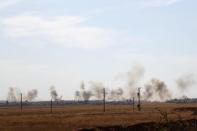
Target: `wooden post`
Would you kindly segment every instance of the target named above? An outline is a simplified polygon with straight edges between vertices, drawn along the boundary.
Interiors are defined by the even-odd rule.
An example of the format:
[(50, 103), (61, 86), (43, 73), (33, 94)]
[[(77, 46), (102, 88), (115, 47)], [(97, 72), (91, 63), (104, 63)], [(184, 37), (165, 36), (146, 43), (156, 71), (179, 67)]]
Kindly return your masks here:
[(141, 111), (141, 107), (140, 94), (140, 89), (142, 88), (138, 88), (138, 94), (137, 92), (138, 99), (138, 103), (137, 108), (138, 106), (138, 111)]
[(103, 112), (105, 112), (105, 88), (103, 88)]
[(50, 107), (50, 111), (52, 114), (52, 105), (53, 107), (52, 103), (52, 99), (51, 98)]
[(21, 112), (23, 107), (22, 98), (22, 94), (21, 92), (21, 97), (20, 106)]
[(134, 96), (133, 98), (133, 113), (134, 111), (134, 104), (135, 106)]

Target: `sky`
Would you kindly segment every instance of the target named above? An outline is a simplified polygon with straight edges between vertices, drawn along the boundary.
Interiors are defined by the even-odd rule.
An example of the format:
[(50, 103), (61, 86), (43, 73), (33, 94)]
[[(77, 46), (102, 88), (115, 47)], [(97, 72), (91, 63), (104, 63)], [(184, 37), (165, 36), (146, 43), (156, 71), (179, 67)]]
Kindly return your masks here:
[(0, 0), (0, 95), (0, 99), (6, 99), (7, 94), (9, 87), (17, 87), (23, 92), (33, 89), (38, 89), (38, 96), (37, 100), (46, 100), (50, 99), (49, 88), (54, 85), (59, 95), (62, 95), (63, 99), (74, 99), (75, 91), (79, 89), (81, 81), (84, 81), (87, 86), (90, 81), (94, 81), (101, 82), (109, 88), (115, 88), (118, 86), (126, 87), (126, 78), (123, 76), (137, 63), (145, 67), (145, 73), (143, 79), (137, 84), (143, 88), (143, 85), (152, 78), (157, 78), (164, 81), (175, 97), (179, 97), (183, 95), (190, 97), (197, 97), (197, 89), (195, 84), (184, 91), (177, 90), (175, 81), (180, 77), (188, 74), (197, 75), (197, 36), (196, 38), (197, 30), (197, 0), (82, 0), (23, 0)]

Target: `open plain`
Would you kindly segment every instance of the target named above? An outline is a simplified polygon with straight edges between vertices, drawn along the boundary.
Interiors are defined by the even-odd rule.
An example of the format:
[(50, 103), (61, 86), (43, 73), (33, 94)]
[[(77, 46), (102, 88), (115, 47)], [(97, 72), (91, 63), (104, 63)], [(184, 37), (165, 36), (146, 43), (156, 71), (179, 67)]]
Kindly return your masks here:
[(106, 110), (107, 111), (103, 112), (103, 105), (92, 105), (88, 104), (84, 105), (73, 105), (57, 106), (53, 108), (53, 112), (50, 114), (50, 107), (44, 106), (24, 106), (22, 111), (20, 110), (20, 106), (10, 107), (0, 107), (0, 130), (7, 130), (5, 131), (14, 130), (22, 131), (29, 130), (27, 131), (36, 130), (66, 130), (66, 131), (83, 129), (84, 128), (86, 129), (100, 126), (105, 127), (118, 125), (125, 126), (134, 125), (139, 123), (148, 122), (155, 122), (159, 123), (171, 121), (182, 120), (197, 119), (196, 111), (197, 107), (197, 104), (182, 104), (160, 103), (143, 103), (142, 106), (142, 111), (138, 112), (136, 107), (134, 113), (133, 110), (132, 105), (106, 105)]

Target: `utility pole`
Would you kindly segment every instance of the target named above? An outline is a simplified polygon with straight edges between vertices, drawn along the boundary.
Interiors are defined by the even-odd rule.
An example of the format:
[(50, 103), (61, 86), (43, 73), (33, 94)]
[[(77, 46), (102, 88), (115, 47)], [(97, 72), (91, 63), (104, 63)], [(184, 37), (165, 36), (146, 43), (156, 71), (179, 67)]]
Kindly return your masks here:
[(141, 88), (139, 86), (137, 95), (138, 97), (138, 103), (137, 108), (138, 106), (138, 111), (141, 111), (141, 107), (140, 96), (140, 90)]
[(23, 107), (22, 98), (22, 94), (21, 92), (21, 97), (20, 106), (21, 112)]
[(52, 114), (52, 105), (53, 107), (52, 103), (52, 99), (51, 98), (50, 107), (50, 111)]
[(103, 88), (103, 112), (105, 112), (105, 88)]
[(134, 104), (135, 106), (134, 100), (134, 96), (133, 99), (133, 113), (134, 111)]

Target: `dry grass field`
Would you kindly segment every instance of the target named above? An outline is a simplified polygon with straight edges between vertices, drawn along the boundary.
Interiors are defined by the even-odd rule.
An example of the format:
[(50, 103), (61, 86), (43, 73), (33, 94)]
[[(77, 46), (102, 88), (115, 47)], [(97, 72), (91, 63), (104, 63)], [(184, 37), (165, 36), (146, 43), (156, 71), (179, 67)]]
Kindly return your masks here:
[[(0, 107), (0, 131), (6, 130), (4, 131), (16, 130), (20, 131), (43, 130), (51, 131), (58, 130), (63, 130), (70, 131), (77, 130), (81, 128), (87, 128), (99, 126), (127, 125), (133, 125), (138, 123), (147, 122), (160, 122), (168, 120), (173, 121), (181, 119), (184, 120), (193, 119), (197, 119), (197, 115), (191, 111), (187, 111), (192, 107), (197, 108), (197, 104), (178, 104), (156, 103), (148, 103), (142, 105), (142, 111), (138, 112), (136, 108), (134, 113), (131, 105), (106, 105), (106, 111), (104, 114), (102, 109), (103, 109), (102, 105), (70, 105), (58, 107), (54, 107), (52, 115), (50, 112), (50, 108), (44, 107), (24, 107), (22, 112), (20, 111), (20, 107)], [(180, 110), (176, 110), (176, 108), (183, 108), (187, 109), (182, 111)], [(168, 115), (165, 119), (162, 112)]]

